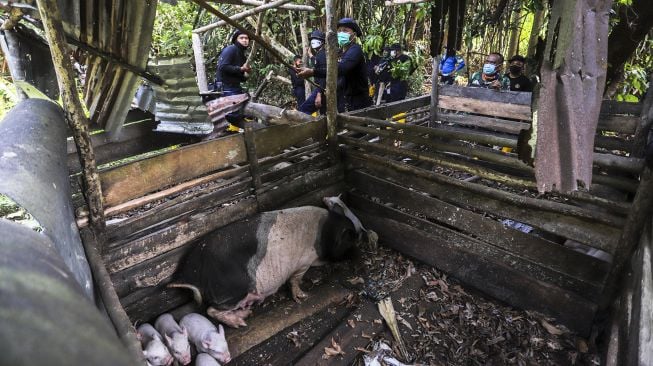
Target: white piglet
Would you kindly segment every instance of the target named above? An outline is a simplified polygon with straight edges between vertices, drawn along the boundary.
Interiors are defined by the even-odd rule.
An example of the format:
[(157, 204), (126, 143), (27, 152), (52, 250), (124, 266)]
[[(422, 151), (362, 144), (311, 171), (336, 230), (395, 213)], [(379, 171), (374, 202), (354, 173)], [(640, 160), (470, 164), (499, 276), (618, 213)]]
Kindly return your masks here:
[(152, 325), (145, 323), (138, 327), (137, 332), (137, 336), (141, 343), (143, 349), (143, 353), (147, 361), (153, 366), (168, 366), (172, 364), (174, 360), (164, 343), (161, 336)]
[(215, 359), (208, 354), (206, 353), (201, 353), (197, 355), (195, 362), (195, 366), (222, 366)]
[(155, 328), (163, 337), (165, 343), (176, 361), (182, 365), (188, 365), (191, 361), (191, 353), (187, 330), (177, 324), (172, 315), (166, 312), (158, 317), (155, 322)]
[(202, 315), (195, 313), (189, 313), (180, 320), (180, 326), (185, 328), (188, 332), (189, 339), (195, 346), (199, 353), (207, 353), (217, 360), (223, 363), (228, 363), (231, 359), (226, 340), (224, 330), (221, 324), (217, 329), (212, 322)]

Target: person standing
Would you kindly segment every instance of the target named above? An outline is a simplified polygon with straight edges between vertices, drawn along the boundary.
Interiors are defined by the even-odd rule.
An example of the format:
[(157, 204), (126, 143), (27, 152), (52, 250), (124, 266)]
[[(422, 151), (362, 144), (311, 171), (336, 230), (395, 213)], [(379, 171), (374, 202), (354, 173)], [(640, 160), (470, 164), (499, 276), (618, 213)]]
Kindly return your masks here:
[[(410, 57), (402, 53), (401, 45), (397, 43), (392, 45), (390, 48), (391, 68), (391, 77), (388, 102), (392, 102), (402, 100), (406, 98), (408, 91), (408, 77), (414, 70)], [(407, 62), (409, 63), (407, 72), (397, 72), (396, 69), (401, 64), (402, 69)]]
[(326, 87), (326, 54), (324, 46), (325, 37), (324, 33), (318, 30), (313, 30), (309, 36), (311, 47), (311, 58), (312, 68), (303, 67), (296, 70), (299, 78), (304, 79), (313, 76), (314, 80), (318, 87), (314, 88), (310, 95), (298, 109), (302, 112), (310, 115), (318, 111), (322, 114), (326, 114), (326, 100), (324, 95), (324, 91)]
[(457, 55), (455, 49), (447, 47), (445, 54), (442, 58), (439, 65), (440, 78), (440, 82), (444, 84), (453, 85), (455, 78), (456, 74), (465, 67), (465, 63), (462, 57)]
[(510, 83), (509, 78), (501, 73), (503, 67), (504, 57), (500, 53), (494, 52), (489, 54), (486, 58), (482, 71), (478, 71), (470, 78), (469, 86), (476, 87), (481, 87), (498, 90), (505, 90), (509, 89)]
[(362, 31), (353, 18), (341, 18), (337, 25), (337, 32), (338, 44), (341, 49), (341, 56), (338, 65), (338, 87), (337, 91), (338, 99), (338, 111), (343, 112), (347, 110), (351, 111), (360, 109), (371, 106), (372, 102), (369, 93), (369, 88), (365, 56), (360, 45), (356, 43), (357, 37), (362, 37)]
[(513, 91), (532, 92), (533, 87), (531, 80), (523, 74), (526, 60), (523, 56), (519, 55), (514, 55), (509, 61), (509, 72), (505, 75), (509, 78), (510, 84), (509, 90)]
[(298, 55), (294, 56), (293, 64), (294, 68), (289, 68), (288, 71), (291, 79), (291, 83), (294, 95), (296, 99), (298, 108), (304, 103), (306, 98), (305, 93), (305, 83), (303, 79), (297, 76), (297, 70), (302, 67), (302, 57)]
[[(245, 63), (247, 59), (245, 51), (249, 46), (249, 36), (238, 29), (231, 35), (231, 44), (222, 50), (219, 57), (216, 73), (216, 86), (219, 91), (221, 90), (221, 97), (226, 97), (246, 93), (240, 84), (246, 80), (246, 73), (251, 72), (251, 67)], [(225, 117), (226, 121), (220, 122), (214, 126), (214, 135), (221, 136), (230, 131), (237, 131), (237, 127), (242, 127), (244, 118), (241, 111), (229, 113)], [(232, 128), (228, 124), (236, 126)]]

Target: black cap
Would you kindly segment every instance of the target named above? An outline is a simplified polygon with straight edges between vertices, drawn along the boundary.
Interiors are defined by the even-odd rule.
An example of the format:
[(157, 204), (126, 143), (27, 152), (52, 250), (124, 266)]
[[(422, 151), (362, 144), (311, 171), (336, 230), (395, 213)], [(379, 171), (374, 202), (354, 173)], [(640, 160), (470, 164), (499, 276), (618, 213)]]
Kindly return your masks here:
[(394, 43), (396, 44), (392, 44), (390, 47), (391, 50), (400, 50), (398, 51), (402, 50), (402, 48), (400, 44), (398, 43)]
[(518, 61), (525, 63), (526, 61), (525, 57), (524, 57), (520, 55), (513, 55), (509, 60), (509, 62)]
[(353, 18), (344, 18), (340, 19), (337, 25), (339, 27), (346, 27), (351, 29), (355, 32), (358, 37), (362, 37), (362, 31), (358, 25)]
[(247, 34), (243, 32), (239, 29), (236, 29), (233, 33), (231, 37), (231, 43), (234, 44), (236, 43), (236, 40), (238, 36), (242, 34)]
[(293, 61), (298, 60), (296, 59), (300, 59), (301, 61), (302, 57), (303, 56), (298, 55), (294, 55)]
[(309, 40), (312, 39), (317, 39), (322, 41), (323, 43), (325, 40), (325, 34), (321, 31), (316, 29), (312, 31), (309, 36)]

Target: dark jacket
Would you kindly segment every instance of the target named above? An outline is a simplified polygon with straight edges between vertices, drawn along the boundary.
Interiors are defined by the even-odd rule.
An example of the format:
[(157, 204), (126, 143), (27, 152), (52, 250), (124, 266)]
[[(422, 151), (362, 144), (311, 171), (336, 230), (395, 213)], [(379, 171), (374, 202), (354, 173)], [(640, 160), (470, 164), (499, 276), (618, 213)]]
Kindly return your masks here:
[(326, 86), (327, 60), (325, 47), (322, 47), (318, 52), (313, 58), (314, 64), (313, 71), (314, 69), (314, 81), (324, 90)]
[(302, 88), (304, 88), (304, 80), (300, 78), (297, 76), (297, 72), (293, 68), (289, 68), (288, 71), (289, 75), (291, 79), (291, 82), (293, 89)]
[(351, 96), (368, 95), (368, 81), (366, 63), (365, 57), (362, 49), (360, 45), (354, 43), (342, 54), (338, 66), (338, 89), (344, 91), (344, 96)]
[(245, 55), (245, 48), (236, 43), (225, 48), (221, 53), (218, 62), (216, 77), (216, 81), (221, 82), (226, 86), (239, 86), (241, 82), (246, 80), (244, 73), (239, 68), (244, 65), (247, 59)]

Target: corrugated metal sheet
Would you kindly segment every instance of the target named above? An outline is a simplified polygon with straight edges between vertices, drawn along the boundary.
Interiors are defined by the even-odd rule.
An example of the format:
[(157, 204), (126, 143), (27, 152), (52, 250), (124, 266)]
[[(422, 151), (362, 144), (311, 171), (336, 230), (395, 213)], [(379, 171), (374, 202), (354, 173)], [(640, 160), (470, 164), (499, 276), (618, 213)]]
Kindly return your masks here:
[[(96, 49), (112, 55), (130, 64), (144, 69), (148, 58), (157, 4), (157, 0), (58, 0), (66, 32), (82, 42)], [(85, 90), (86, 102), (90, 112), (92, 123), (106, 130), (110, 139), (114, 139), (118, 137), (139, 82), (138, 76), (116, 64), (90, 54), (87, 60), (87, 72)]]
[(205, 135), (211, 133), (214, 127), (209, 118), (207, 110), (200, 97), (194, 70), (191, 68), (190, 59), (185, 58), (173, 58), (161, 59), (149, 64), (149, 69), (165, 80), (165, 86), (152, 85), (155, 102), (155, 119), (160, 122), (157, 127), (157, 131), (181, 133), (199, 135)]

